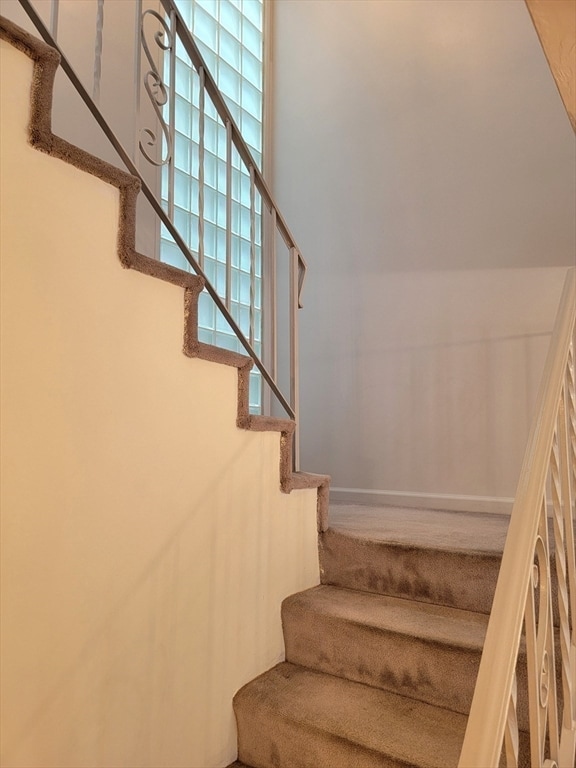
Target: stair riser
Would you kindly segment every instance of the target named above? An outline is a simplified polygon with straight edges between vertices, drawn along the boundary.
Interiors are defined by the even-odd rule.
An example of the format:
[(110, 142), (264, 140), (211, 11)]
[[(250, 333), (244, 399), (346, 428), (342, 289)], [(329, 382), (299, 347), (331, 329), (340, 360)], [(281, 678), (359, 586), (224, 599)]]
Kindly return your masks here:
[(320, 537), (321, 582), (350, 589), (382, 594), (484, 613), (490, 612), (500, 564), (500, 556), (451, 552), (404, 546), (360, 539), (344, 535), (329, 529)]
[(422, 640), (403, 634), (381, 630), (375, 627), (345, 621), (321, 614), (311, 614), (303, 619), (301, 612), (292, 610), (289, 604), (282, 607), (287, 661), (312, 669), (403, 695), (465, 714), (469, 712), (482, 651), (453, 648), (446, 645)]
[[(304, 667), (375, 687), (467, 715), (470, 709), (481, 656), (481, 650), (453, 648), (445, 644), (429, 642), (398, 633), (382, 631), (376, 628), (347, 622), (316, 614), (303, 621), (300, 611), (292, 611), (290, 605), (284, 605), (282, 610), (287, 661)], [(526, 659), (522, 654), (517, 667), (518, 685), (517, 714), (520, 728), (527, 731), (529, 726), (527, 702)]]
[[(261, 711), (248, 712), (243, 708), (243, 712), (237, 714), (239, 741), (238, 753), (241, 761), (253, 768), (411, 768), (404, 762), (400, 762), (384, 754), (362, 748), (358, 745), (330, 733), (316, 731), (302, 724), (284, 720), (273, 713), (267, 714)], [(260, 730), (263, 735), (262, 739), (245, 743), (242, 735), (251, 728)]]
[[(238, 751), (238, 760), (227, 768), (356, 768), (438, 768), (456, 764), (457, 759), (452, 746), (442, 763), (430, 755), (422, 763), (396, 759), (391, 755), (365, 747), (344, 737), (333, 730), (327, 730), (305, 722), (302, 715), (294, 716), (294, 711), (285, 715), (279, 701), (270, 700), (264, 688), (259, 693), (251, 694), (250, 689), (259, 686), (259, 677), (239, 691), (234, 700), (234, 708), (239, 732)], [(520, 737), (519, 768), (530, 768), (529, 745), (526, 722), (525, 702), (519, 703)], [(381, 722), (371, 724), (383, 735), (386, 730), (386, 718)], [(525, 687), (525, 674), (521, 672), (519, 682), (520, 691)], [(363, 711), (362, 701), (356, 703), (356, 712)], [(373, 706), (368, 706), (367, 713), (376, 711)], [(506, 766), (503, 754), (499, 765)], [(517, 674), (525, 666), (525, 657), (522, 666), (518, 667)], [(303, 696), (307, 693), (303, 688), (298, 695)], [(463, 715), (453, 714), (457, 719)], [(313, 701), (316, 695), (312, 692)]]
[(284, 662), (242, 688), (233, 699), (239, 734), (239, 761), (255, 768), (394, 768), (434, 768), (456, 766), (466, 725), (465, 716), (371, 687), (313, 671)]

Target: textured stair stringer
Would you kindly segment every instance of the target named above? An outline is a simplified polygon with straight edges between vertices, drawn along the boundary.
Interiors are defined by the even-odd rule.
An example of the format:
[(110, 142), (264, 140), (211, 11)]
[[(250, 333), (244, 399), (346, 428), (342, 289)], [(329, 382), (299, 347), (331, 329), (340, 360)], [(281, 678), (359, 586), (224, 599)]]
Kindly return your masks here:
[(242, 688), (235, 696), (234, 705), (239, 731), (239, 761), (255, 768), (375, 768), (436, 768), (456, 767), (467, 719), (462, 715), (363, 685), (312, 671), (287, 663), (282, 663)]
[(451, 551), (393, 543), (351, 535), (328, 529), (320, 536), (320, 552), (321, 582), (350, 589), (382, 594), (489, 614), (499, 570), (501, 555), (492, 553)]
[(28, 136), (30, 144), (36, 149), (70, 164), (119, 189), (120, 200), (117, 244), (118, 256), (122, 266), (182, 287), (184, 291), (184, 333), (183, 352), (188, 356), (236, 367), (238, 371), (238, 428), (256, 431), (280, 431), (280, 489), (287, 494), (296, 489), (317, 489), (317, 525), (319, 532), (326, 527), (328, 511), (329, 476), (292, 472), (292, 436), (295, 426), (292, 420), (279, 420), (250, 416), (248, 412), (248, 382), (252, 361), (249, 357), (210, 345), (198, 342), (198, 298), (204, 286), (204, 279), (139, 253), (135, 248), (136, 218), (136, 203), (140, 188), (140, 180), (52, 133), (52, 109), (54, 81), (60, 60), (59, 52), (0, 15), (0, 36), (34, 61)]

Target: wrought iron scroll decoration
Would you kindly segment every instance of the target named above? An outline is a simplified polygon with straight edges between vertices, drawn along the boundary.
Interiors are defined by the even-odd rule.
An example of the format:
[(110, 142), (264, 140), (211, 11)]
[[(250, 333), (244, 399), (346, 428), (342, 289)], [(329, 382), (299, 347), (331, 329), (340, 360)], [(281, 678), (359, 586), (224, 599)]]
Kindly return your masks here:
[(568, 729), (572, 725), (571, 702), (571, 673), (569, 664), (571, 639), (570, 638), (570, 600), (567, 565), (567, 543), (570, 539), (564, 517), (564, 505), (569, 505), (569, 467), (564, 464), (569, 459), (566, 454), (567, 444), (566, 415), (564, 404), (566, 391), (563, 391), (561, 398), (558, 419), (558, 425), (554, 437), (551, 455), (550, 469), (553, 507), (553, 522), (557, 585), (557, 599), (559, 624), (558, 628), (561, 670), (561, 680), (563, 712), (561, 718), (559, 712), (559, 721), (564, 720), (564, 724)]
[[(503, 750), (507, 768), (518, 768), (519, 763), (541, 768), (573, 768), (576, 743), (576, 385), (575, 377), (576, 269), (571, 268), (566, 277), (538, 401), (537, 416), (533, 424), (525, 455), (477, 683), (459, 765), (463, 768), (495, 768), (502, 764)], [(527, 668), (527, 692), (523, 683), (517, 699), (515, 673), (519, 666), (522, 625), (524, 624)], [(527, 741), (519, 738), (519, 721), (528, 714), (529, 755)], [(503, 656), (501, 674), (494, 670)]]
[[(525, 616), (527, 661), (529, 666), (528, 678), (529, 688), (530, 738), (531, 764), (556, 768), (558, 761), (559, 736), (555, 670), (554, 637), (552, 611), (550, 556), (547, 527), (546, 500), (542, 501), (540, 532), (535, 542), (534, 563), (526, 604)], [(544, 756), (547, 744), (551, 754), (549, 758)], [(530, 668), (534, 671), (530, 675)]]
[[(161, 154), (160, 160), (156, 159), (149, 154), (140, 138), (139, 143), (139, 148), (144, 157), (153, 165), (159, 167), (163, 166), (170, 162), (172, 155), (172, 136), (162, 113), (162, 109), (168, 102), (168, 90), (160, 74), (150, 50), (146, 36), (146, 16), (151, 16), (162, 26), (154, 35), (154, 40), (157, 46), (163, 51), (173, 51), (174, 41), (174, 36), (166, 22), (158, 12), (148, 9), (142, 13), (140, 28), (141, 43), (150, 68), (144, 75), (143, 80), (144, 86), (158, 120), (165, 143), (165, 155)], [(146, 146), (152, 148), (156, 147), (158, 143), (158, 135), (150, 128), (142, 128), (140, 133), (146, 136)]]

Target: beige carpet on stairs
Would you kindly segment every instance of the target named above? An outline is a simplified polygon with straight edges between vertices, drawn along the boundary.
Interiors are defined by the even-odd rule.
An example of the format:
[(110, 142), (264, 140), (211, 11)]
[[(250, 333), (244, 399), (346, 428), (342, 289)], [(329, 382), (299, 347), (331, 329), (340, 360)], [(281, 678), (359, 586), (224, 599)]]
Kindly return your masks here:
[[(389, 508), (332, 506), (327, 530), (320, 534), (321, 585), (285, 599), (281, 610), (287, 660), (245, 685), (235, 696), (234, 705), (238, 728), (238, 768), (456, 768), (469, 711), (508, 522), (505, 516)], [(519, 727), (526, 728), (525, 675), (520, 675)]]

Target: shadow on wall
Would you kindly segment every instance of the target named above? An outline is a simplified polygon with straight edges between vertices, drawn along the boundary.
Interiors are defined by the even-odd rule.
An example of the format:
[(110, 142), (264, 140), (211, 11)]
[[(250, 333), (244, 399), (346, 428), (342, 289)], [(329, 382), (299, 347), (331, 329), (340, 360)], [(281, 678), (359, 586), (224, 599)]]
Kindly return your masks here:
[(310, 266), (301, 318), (302, 458), (308, 468), (330, 472), (334, 486), (410, 492), (510, 497), (515, 491), (535, 397), (566, 267), (575, 264), (576, 147), (573, 133), (524, 2), (430, 0), (313, 2), (293, 0), (276, 4), (274, 82), (275, 194)]
[[(337, 329), (323, 327), (322, 337), (315, 331), (317, 306), (328, 300), (327, 288), (316, 285), (322, 296), (303, 310), (303, 331), (307, 340), (303, 361), (303, 459), (309, 467), (321, 461), (332, 471), (333, 487), (434, 494), (510, 498), (514, 494), (565, 270), (555, 268), (538, 270), (509, 270), (359, 275), (358, 290), (348, 293), (338, 313), (348, 321)], [(346, 293), (336, 277), (336, 293)]]
[[(263, 628), (250, 641), (255, 669), (268, 652), (270, 626), (261, 620), (272, 607), (273, 599), (252, 601), (260, 580), (253, 580), (251, 570), (226, 567), (232, 558), (232, 551), (257, 544), (263, 553), (271, 547), (264, 514), (254, 521), (231, 513), (227, 490), (219, 482), (208, 486), (158, 547), (139, 574), (103, 612), (56, 680), (5, 747), (7, 753), (18, 754), (21, 747), (35, 741), (37, 733), (46, 733), (47, 724), (55, 739), (65, 735), (70, 755), (78, 750), (74, 735), (86, 730), (87, 721), (95, 731), (92, 745), (94, 764), (140, 765), (144, 754), (156, 765), (154, 756), (171, 754), (170, 742), (180, 740), (172, 730), (180, 718), (174, 718), (160, 731), (156, 723), (165, 718), (164, 701), (178, 702), (191, 720), (186, 742), (194, 747), (195, 755), (208, 754), (222, 737), (219, 721), (227, 709), (232, 720), (231, 698), (222, 697), (214, 680), (224, 675), (231, 680), (231, 694), (250, 678), (250, 674), (236, 680), (238, 643), (230, 647), (224, 638), (249, 631), (252, 618)], [(222, 475), (230, 478), (239, 473), (243, 447), (237, 450), (220, 469)], [(188, 692), (193, 688), (207, 692), (202, 701), (196, 701), (191, 710)], [(241, 615), (246, 596), (256, 616)], [(264, 558), (255, 565), (265, 580), (268, 563)], [(66, 727), (58, 727), (54, 722), (62, 712), (66, 712)], [(221, 743), (224, 761), (235, 744)], [(185, 658), (202, 660), (191, 667), (182, 663)], [(187, 754), (180, 752), (181, 765), (187, 765)], [(107, 734), (104, 742), (97, 733)]]

